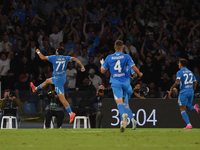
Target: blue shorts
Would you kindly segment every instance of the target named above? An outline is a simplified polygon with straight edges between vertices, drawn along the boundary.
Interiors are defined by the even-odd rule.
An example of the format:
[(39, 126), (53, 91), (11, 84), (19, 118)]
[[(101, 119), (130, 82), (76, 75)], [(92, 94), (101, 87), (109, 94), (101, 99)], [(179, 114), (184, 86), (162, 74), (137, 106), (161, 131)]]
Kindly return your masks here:
[(51, 78), (54, 85), (55, 85), (55, 89), (57, 94), (63, 94), (64, 92), (64, 85), (66, 81), (66, 78), (63, 78), (53, 77)]
[(130, 84), (128, 90), (126, 97), (125, 98), (125, 105), (128, 104), (129, 104), (129, 99), (131, 98), (132, 92), (132, 86)]
[(181, 106), (185, 106), (189, 107), (193, 105), (192, 104), (194, 96), (194, 92), (191, 90), (187, 90), (189, 91), (185, 91), (181, 93), (179, 93), (178, 100), (178, 104)]
[(125, 81), (125, 83), (121, 83), (117, 82), (119, 83), (112, 83), (111, 86), (113, 91), (114, 99), (116, 100), (120, 98), (125, 98), (127, 94), (129, 86), (130, 86), (130, 82), (128, 85)]

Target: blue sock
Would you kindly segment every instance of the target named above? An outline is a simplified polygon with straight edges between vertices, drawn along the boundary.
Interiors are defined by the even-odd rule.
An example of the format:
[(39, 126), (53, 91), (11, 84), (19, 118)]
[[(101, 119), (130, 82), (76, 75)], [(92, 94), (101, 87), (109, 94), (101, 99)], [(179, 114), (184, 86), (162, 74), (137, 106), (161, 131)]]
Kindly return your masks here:
[(121, 103), (120, 102), (117, 106), (120, 114), (121, 120), (122, 121), (123, 120), (122, 115), (123, 114), (125, 113), (125, 105)]
[(34, 89), (37, 91), (42, 89), (42, 84), (41, 84)]
[(193, 111), (194, 110), (194, 106), (189, 106), (191, 107), (187, 107), (187, 111)]
[(69, 106), (65, 107), (65, 108), (70, 115), (72, 114), (72, 111), (70, 106)]
[(188, 115), (185, 111), (181, 111), (181, 114), (183, 119), (186, 123), (187, 124), (191, 123), (190, 122)]
[(125, 113), (127, 113), (129, 118), (130, 118), (130, 121), (133, 117), (133, 114), (130, 108), (131, 107), (126, 106), (125, 109)]

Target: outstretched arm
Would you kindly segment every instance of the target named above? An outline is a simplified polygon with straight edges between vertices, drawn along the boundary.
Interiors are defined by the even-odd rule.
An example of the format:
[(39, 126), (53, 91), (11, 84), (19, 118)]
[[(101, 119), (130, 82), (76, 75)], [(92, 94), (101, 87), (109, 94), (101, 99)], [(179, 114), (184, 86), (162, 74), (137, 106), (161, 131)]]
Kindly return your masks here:
[(39, 55), (40, 59), (44, 60), (48, 60), (48, 57), (43, 55), (38, 48), (37, 50), (36, 48), (36, 53)]
[(71, 57), (71, 60), (76, 62), (77, 63), (81, 66), (81, 71), (84, 72), (85, 70), (84, 66), (77, 58), (73, 57)]

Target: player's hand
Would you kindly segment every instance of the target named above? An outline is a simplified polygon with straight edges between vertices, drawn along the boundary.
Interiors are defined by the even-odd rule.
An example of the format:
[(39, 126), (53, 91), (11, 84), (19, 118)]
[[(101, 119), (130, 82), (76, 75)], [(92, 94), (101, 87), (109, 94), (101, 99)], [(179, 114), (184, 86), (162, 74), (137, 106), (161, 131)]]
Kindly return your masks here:
[(143, 76), (143, 73), (141, 72), (138, 74), (140, 78)]
[(84, 72), (85, 71), (85, 67), (83, 67), (85, 66), (81, 67), (81, 72)]
[(41, 51), (38, 49), (36, 49), (36, 53), (39, 52)]
[(101, 65), (105, 64), (104, 63), (104, 61), (103, 57), (100, 61)]

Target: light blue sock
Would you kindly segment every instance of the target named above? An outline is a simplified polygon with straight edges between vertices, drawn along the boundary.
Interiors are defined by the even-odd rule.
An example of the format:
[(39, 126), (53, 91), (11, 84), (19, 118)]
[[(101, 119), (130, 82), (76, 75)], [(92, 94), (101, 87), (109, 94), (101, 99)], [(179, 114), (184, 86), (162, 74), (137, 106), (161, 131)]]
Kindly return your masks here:
[(69, 106), (65, 107), (65, 108), (70, 115), (72, 114), (72, 111), (70, 106)]
[(190, 121), (188, 115), (185, 111), (181, 111), (181, 113), (183, 120), (187, 123), (185, 124), (190, 124)]
[(125, 105), (121, 103), (120, 102), (117, 106), (120, 114), (121, 120), (122, 121), (123, 120), (122, 115), (123, 114), (125, 113)]
[(129, 118), (130, 118), (130, 121), (133, 117), (133, 114), (130, 108), (131, 107), (126, 106), (125, 109), (125, 113), (127, 113)]
[(191, 107), (187, 107), (187, 111), (193, 111), (195, 109), (194, 106), (189, 106)]
[(34, 89), (37, 91), (42, 89), (42, 84), (41, 84)]

